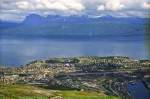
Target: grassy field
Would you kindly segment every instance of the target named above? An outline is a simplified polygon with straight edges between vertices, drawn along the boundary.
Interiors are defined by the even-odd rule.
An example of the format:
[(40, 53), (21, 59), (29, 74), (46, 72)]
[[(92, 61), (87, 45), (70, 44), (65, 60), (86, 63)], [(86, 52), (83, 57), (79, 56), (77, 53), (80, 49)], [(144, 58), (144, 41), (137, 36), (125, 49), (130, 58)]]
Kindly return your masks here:
[(111, 96), (108, 96), (103, 93), (91, 92), (83, 91), (79, 91), (71, 90), (71, 91), (66, 90), (60, 91), (62, 90), (50, 90), (37, 87), (28, 85), (4, 85), (0, 84), (0, 99), (119, 99), (119, 98)]

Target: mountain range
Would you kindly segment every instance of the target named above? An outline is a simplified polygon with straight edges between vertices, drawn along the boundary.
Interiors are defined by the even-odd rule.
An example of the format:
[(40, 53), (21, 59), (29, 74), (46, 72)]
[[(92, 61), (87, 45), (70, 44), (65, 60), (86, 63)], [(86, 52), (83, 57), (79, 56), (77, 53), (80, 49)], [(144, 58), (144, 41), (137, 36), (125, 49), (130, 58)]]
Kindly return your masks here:
[(53, 38), (58, 39), (62, 38), (71, 39), (79, 39), (79, 38), (83, 39), (87, 39), (91, 38), (96, 39), (100, 39), (104, 38), (109, 39), (113, 38), (114, 39), (118, 39), (134, 40), (140, 40), (143, 35), (145, 30), (144, 29), (145, 25), (148, 23), (148, 19), (128, 17), (129, 18), (117, 18), (110, 16), (105, 16), (101, 17), (93, 18), (86, 16), (61, 16), (53, 15), (55, 16), (50, 15), (46, 17), (39, 16), (39, 15), (32, 14), (28, 16), (27, 15), (26, 19), (19, 23), (15, 22), (12, 22), (0, 21), (0, 34), (2, 38)]

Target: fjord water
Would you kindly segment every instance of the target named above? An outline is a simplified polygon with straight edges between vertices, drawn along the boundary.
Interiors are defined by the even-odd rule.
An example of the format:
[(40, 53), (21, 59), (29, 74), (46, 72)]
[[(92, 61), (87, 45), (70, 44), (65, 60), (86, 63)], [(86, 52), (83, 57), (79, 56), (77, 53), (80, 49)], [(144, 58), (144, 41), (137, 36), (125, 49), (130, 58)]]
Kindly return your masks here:
[(35, 39), (26, 40), (16, 39), (1, 39), (0, 42), (0, 51), (1, 55), (0, 59), (0, 63), (4, 65), (12, 66), (16, 66), (23, 65), (33, 60), (40, 59), (46, 59), (50, 57), (62, 57), (81, 56), (86, 56), (90, 55), (99, 56), (109, 56), (114, 55), (125, 56), (129, 56), (136, 59), (148, 57), (148, 55), (145, 47), (144, 46), (143, 42), (139, 41), (135, 42), (124, 42), (120, 41), (120, 42), (113, 41), (93, 40), (87, 40), (85, 41), (81, 40), (75, 41), (67, 40), (63, 40)]
[(128, 86), (128, 90), (131, 96), (135, 98), (133, 99), (149, 99), (150, 97), (150, 92), (144, 85), (141, 81), (137, 81), (133, 86), (133, 84), (129, 84)]
[(109, 17), (99, 18), (95, 19), (86, 17), (73, 17), (75, 16), (69, 17), (49, 16), (45, 19), (39, 16), (35, 15), (30, 15), (21, 23), (0, 22), (0, 65), (15, 66), (23, 65), (33, 60), (46, 59), (50, 57), (61, 57), (84, 56), (123, 56), (128, 56), (135, 59), (145, 59), (149, 58), (147, 49), (145, 41), (145, 26), (146, 22), (145, 19), (135, 18), (115, 18)]

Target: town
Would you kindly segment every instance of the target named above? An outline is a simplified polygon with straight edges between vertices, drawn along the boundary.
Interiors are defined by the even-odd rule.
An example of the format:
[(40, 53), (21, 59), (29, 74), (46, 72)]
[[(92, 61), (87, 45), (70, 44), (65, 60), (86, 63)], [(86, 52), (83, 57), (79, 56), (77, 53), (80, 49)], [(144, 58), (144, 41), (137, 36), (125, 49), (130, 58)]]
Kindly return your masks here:
[(23, 84), (32, 85), (49, 88), (50, 89), (67, 89), (95, 91), (96, 92), (102, 91), (109, 95), (122, 97), (120, 98), (125, 99), (131, 99), (133, 98), (132, 94), (128, 89), (129, 84), (133, 85), (137, 82), (142, 82), (147, 89), (148, 91), (150, 88), (150, 60), (135, 60), (130, 58), (126, 56), (109, 56), (105, 57), (91, 56), (86, 56), (82, 57), (78, 57), (58, 58), (51, 58), (44, 60), (39, 60), (33, 61), (23, 66), (15, 67), (7, 67), (1, 66), (0, 69), (0, 83), (3, 84)]

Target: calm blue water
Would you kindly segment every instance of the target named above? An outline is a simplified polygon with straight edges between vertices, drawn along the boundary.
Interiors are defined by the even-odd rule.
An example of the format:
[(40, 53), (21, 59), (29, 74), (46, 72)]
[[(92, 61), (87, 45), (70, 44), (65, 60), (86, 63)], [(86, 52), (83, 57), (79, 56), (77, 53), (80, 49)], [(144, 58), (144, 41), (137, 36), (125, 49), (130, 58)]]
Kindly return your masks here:
[(95, 40), (68, 40), (46, 39), (32, 39), (28, 40), (24, 39), (0, 39), (0, 64), (5, 65), (12, 66), (16, 66), (23, 65), (33, 60), (40, 59), (46, 59), (50, 57), (60, 57), (79, 56), (85, 56), (89, 55), (100, 56), (109, 56), (113, 55), (129, 56), (129, 57), (137, 59), (142, 58), (148, 58), (148, 55), (147, 50), (144, 44), (144, 41), (123, 41)]
[(133, 98), (134, 96), (134, 99), (150, 99), (150, 90), (146, 89), (143, 83), (139, 81), (140, 82), (136, 82), (135, 85), (129, 84), (128, 86), (128, 90), (130, 93)]

